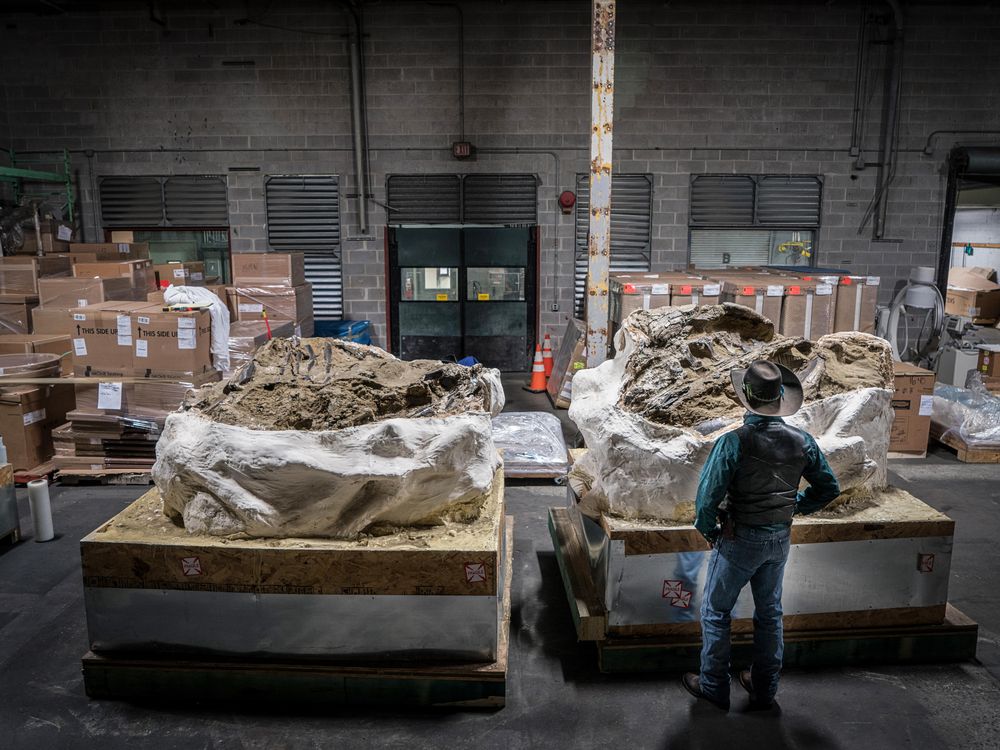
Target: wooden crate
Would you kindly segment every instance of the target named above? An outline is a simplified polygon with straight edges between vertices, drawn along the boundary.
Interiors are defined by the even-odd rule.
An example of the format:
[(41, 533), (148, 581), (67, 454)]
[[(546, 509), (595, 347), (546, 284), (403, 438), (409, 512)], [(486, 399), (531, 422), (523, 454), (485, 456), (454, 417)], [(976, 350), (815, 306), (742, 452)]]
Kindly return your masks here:
[(500, 573), (503, 556), (503, 479), (499, 470), (484, 503), (484, 516), (452, 537), (444, 529), (408, 529), (394, 534), (357, 540), (241, 538), (189, 534), (163, 515), (158, 491), (154, 488), (81, 541), (82, 570), (91, 649), (96, 652), (146, 651), (150, 646), (182, 653), (201, 651), (227, 655), (264, 654), (274, 657), (346, 658), (362, 653), (382, 653), (387, 660), (414, 653), (438, 654), (443, 658), (484, 658), (495, 654), (497, 634), (490, 631), (502, 592)]
[(1000, 463), (1000, 447), (977, 447), (967, 445), (960, 436), (936, 423), (932, 422), (930, 434), (933, 439), (955, 451), (959, 461), (969, 463)]
[[(948, 605), (785, 616), (786, 663), (810, 666), (882, 662), (959, 661), (975, 656), (976, 625)], [(594, 580), (579, 527), (570, 510), (558, 508), (549, 510), (549, 528), (570, 610), (579, 640), (596, 642), (602, 671), (683, 670), (697, 666), (700, 643), (700, 623), (696, 621), (620, 627), (609, 625), (609, 612)], [(923, 526), (857, 524), (857, 528), (829, 523), (793, 528), (793, 543), (818, 543), (870, 533), (886, 539), (921, 531), (933, 534), (950, 534), (954, 524), (947, 518), (912, 522)], [(707, 544), (693, 528), (658, 529), (654, 534), (643, 534), (639, 528), (615, 527), (614, 523), (605, 522), (608, 532), (634, 554), (646, 555), (662, 549), (707, 549)], [(733, 619), (734, 659), (749, 655), (752, 627), (750, 619)]]
[[(503, 559), (501, 575), (503, 594), (498, 626), (500, 634), (496, 661), (488, 663), (346, 663), (313, 661), (244, 660), (207, 657), (178, 659), (154, 654), (99, 655), (89, 651), (82, 659), (85, 690), (90, 698), (153, 701), (158, 705), (213, 702), (252, 705), (328, 708), (332, 707), (373, 706), (394, 709), (401, 706), (464, 709), (498, 709), (505, 705), (509, 642), (512, 563), (510, 554)], [(513, 549), (513, 518), (508, 516), (504, 525), (505, 550)]]

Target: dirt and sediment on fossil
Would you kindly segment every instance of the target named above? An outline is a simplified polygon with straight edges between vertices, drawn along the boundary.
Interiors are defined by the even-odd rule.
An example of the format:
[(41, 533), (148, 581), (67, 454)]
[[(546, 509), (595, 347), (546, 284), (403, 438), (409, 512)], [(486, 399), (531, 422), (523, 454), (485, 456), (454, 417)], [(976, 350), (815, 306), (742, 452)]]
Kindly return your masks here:
[(197, 412), (213, 421), (261, 430), (337, 430), (397, 417), (433, 417), (490, 410), (491, 386), (482, 376), (482, 365), (467, 366), (430, 360), (402, 361), (377, 348), (326, 338), (272, 339), (227, 380), (205, 386), (189, 396), (183, 408)]
[(798, 373), (802, 381), (806, 402), (869, 387), (891, 388), (893, 383), (891, 356), (884, 341), (863, 333), (840, 333), (827, 335), (815, 341), (775, 334), (772, 322), (748, 308), (730, 304), (700, 307), (692, 306), (633, 313), (625, 322), (634, 347), (627, 358), (619, 405), (655, 423), (697, 429), (705, 434), (740, 416), (745, 408), (736, 400), (729, 373), (736, 368), (746, 368), (753, 360), (762, 359), (779, 363)]

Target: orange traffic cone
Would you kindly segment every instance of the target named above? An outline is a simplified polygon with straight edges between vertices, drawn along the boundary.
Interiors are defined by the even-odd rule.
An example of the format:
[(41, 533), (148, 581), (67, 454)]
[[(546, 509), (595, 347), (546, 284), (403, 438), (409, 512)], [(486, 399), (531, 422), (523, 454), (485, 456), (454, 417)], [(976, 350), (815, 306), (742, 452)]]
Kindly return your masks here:
[(546, 378), (550, 377), (553, 367), (553, 361), (550, 335), (546, 333), (544, 337), (544, 341), (542, 350), (543, 356), (544, 373)]
[(529, 385), (525, 386), (525, 390), (535, 393), (540, 393), (546, 391), (546, 378), (544, 370), (542, 350), (540, 345), (536, 344), (536, 350), (533, 363), (531, 379)]

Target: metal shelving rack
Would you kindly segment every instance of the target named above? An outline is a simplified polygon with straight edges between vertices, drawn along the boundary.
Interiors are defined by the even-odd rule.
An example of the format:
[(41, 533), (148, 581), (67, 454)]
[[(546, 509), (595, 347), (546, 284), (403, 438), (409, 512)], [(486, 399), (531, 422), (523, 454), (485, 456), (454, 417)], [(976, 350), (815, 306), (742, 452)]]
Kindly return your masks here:
[(60, 183), (64, 186), (66, 202), (64, 207), (68, 221), (72, 222), (74, 218), (74, 208), (75, 200), (69, 152), (64, 148), (62, 161), (63, 167), (62, 172), (52, 172), (18, 167), (15, 152), (7, 149), (10, 161), (10, 166), (0, 166), (0, 182), (13, 183), (15, 202), (18, 202), (24, 192), (23, 181), (33, 181), (51, 183)]

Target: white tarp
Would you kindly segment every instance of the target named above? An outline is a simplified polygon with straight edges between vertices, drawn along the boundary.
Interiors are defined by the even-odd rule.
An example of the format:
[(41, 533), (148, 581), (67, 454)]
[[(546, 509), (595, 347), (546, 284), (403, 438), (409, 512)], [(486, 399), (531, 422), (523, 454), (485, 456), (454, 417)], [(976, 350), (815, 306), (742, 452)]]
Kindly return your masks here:
[[(717, 438), (743, 423), (740, 419), (721, 420), (710, 434), (702, 435), (698, 430), (655, 423), (619, 405), (626, 362), (635, 346), (624, 327), (619, 333), (618, 355), (595, 368), (577, 372), (569, 415), (583, 434), (588, 450), (573, 469), (592, 480), (591, 490), (584, 496), (580, 509), (593, 516), (606, 512), (628, 519), (690, 520), (700, 472)], [(812, 433), (843, 488), (862, 487), (874, 490), (886, 486), (886, 458), (892, 418), (891, 391), (885, 388), (863, 388), (806, 403), (800, 411), (785, 421)]]
[(373, 523), (406, 526), (433, 519), (461, 504), (476, 502), (489, 488), (500, 461), (491, 436), (491, 414), (483, 412), (442, 417), (389, 419), (357, 427), (325, 431), (264, 431), (218, 423), (192, 412), (171, 413), (158, 445), (153, 477), (162, 494), (165, 513), (181, 516), (188, 532), (221, 535), (243, 533), (258, 537), (319, 537), (352, 538)]
[(164, 302), (168, 305), (201, 304), (208, 304), (211, 321), (211, 348), (215, 368), (223, 372), (230, 370), (229, 338), (230, 320), (229, 309), (219, 296), (207, 288), (186, 286), (178, 286), (170, 285), (164, 291)]

